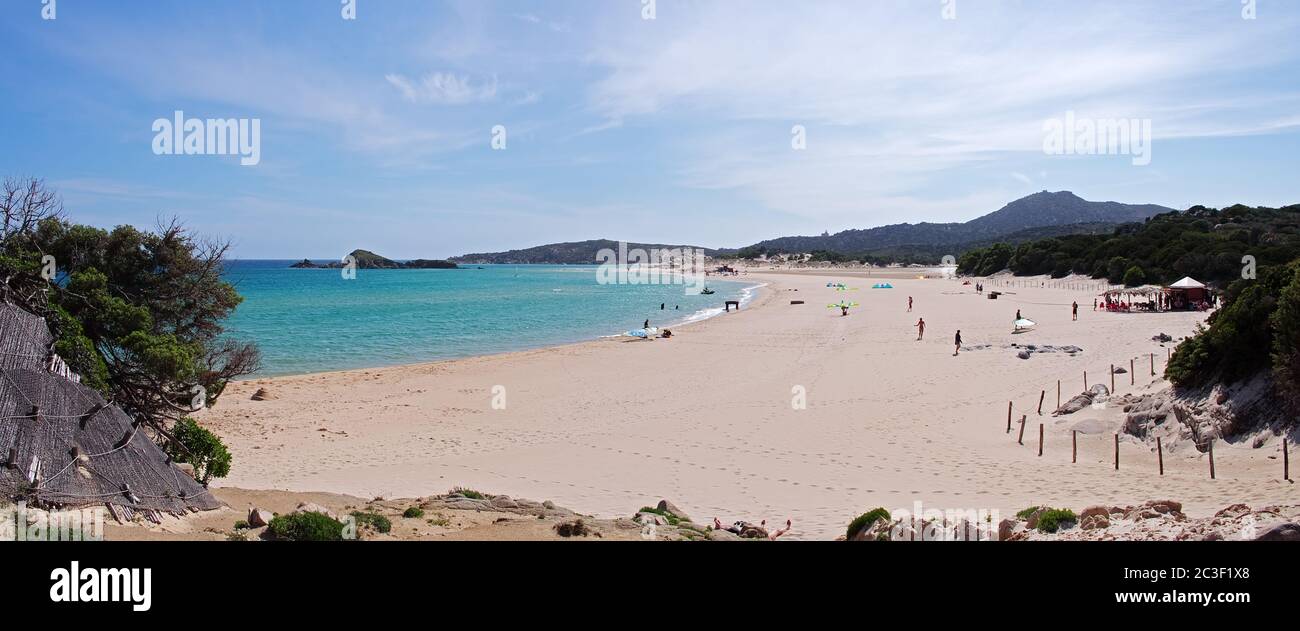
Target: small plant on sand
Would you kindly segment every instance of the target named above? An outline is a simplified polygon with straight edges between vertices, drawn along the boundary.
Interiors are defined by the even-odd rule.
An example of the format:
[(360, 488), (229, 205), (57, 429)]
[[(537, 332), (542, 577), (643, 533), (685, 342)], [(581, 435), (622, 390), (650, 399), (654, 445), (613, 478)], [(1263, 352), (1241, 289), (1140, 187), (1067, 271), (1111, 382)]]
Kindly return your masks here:
[(450, 527), (451, 523), (449, 519), (444, 516), (438, 513), (434, 518), (427, 519), (426, 522), (431, 525), (441, 527)]
[(423, 517), (425, 513), (422, 509), (418, 507), (413, 506), (406, 509), (403, 513), (403, 518), (419, 518)]
[(675, 526), (684, 521), (684, 520), (675, 514), (669, 511), (660, 509), (653, 507), (643, 507), (637, 512), (642, 513), (652, 513), (664, 517), (669, 523), (671, 525)]
[(1072, 510), (1066, 509), (1045, 508), (1039, 516), (1037, 528), (1040, 532), (1049, 533), (1054, 533), (1064, 526), (1070, 525), (1078, 521)]
[(1033, 514), (1044, 507), (1038, 506), (1031, 506), (1016, 513), (1016, 517), (1021, 520), (1026, 520), (1030, 518)]
[(451, 493), (460, 495), (467, 498), (479, 500), (487, 499), (485, 495), (475, 490), (463, 487), (455, 487)]
[(245, 530), (249, 529), (249, 525), (247, 521), (243, 520), (235, 521), (234, 528), (237, 530)]
[(878, 520), (882, 519), (887, 521), (891, 519), (890, 513), (882, 507), (878, 507), (854, 519), (849, 525), (847, 531), (847, 539), (851, 540), (855, 538), (859, 533), (868, 528)]
[(274, 517), (269, 524), (268, 533), (276, 539), (296, 541), (341, 541), (344, 527), (342, 523), (324, 514), (315, 512), (303, 512)]
[(382, 533), (390, 533), (392, 525), (391, 521), (386, 517), (377, 513), (371, 512), (367, 512), (355, 511), (350, 514), (356, 519), (357, 526), (368, 526), (377, 532)]

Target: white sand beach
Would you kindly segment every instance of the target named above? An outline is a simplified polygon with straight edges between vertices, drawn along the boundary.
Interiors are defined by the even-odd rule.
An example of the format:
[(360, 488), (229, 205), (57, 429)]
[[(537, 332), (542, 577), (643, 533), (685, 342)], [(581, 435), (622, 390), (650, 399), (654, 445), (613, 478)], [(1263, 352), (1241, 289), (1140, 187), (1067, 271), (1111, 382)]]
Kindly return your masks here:
[[(870, 508), (996, 509), (1005, 517), (1033, 503), (1078, 508), (1165, 498), (1181, 501), (1187, 514), (1201, 516), (1233, 503), (1297, 503), (1296, 485), (1283, 481), (1279, 442), (1215, 446), (1217, 480), (1209, 479), (1207, 458), (1185, 442), (1164, 452), (1165, 475), (1158, 476), (1154, 447), (1123, 437), (1119, 472), (1113, 466), (1114, 435), (1124, 416), (1115, 405), (1054, 419), (1057, 380), (1062, 381), (1062, 401), (1083, 390), (1083, 378), (1109, 385), (1108, 367), (1136, 365), (1135, 386), (1127, 373), (1115, 376), (1118, 394), (1162, 388), (1166, 383), (1150, 374), (1149, 353), (1161, 373), (1167, 352), (1151, 336), (1163, 332), (1179, 338), (1192, 332), (1205, 313), (1117, 314), (1092, 311), (1094, 292), (1019, 287), (992, 301), (956, 280), (893, 278), (894, 289), (871, 289), (872, 279), (855, 273), (822, 271), (801, 273), (750, 273), (745, 279), (768, 283), (744, 310), (676, 329), (672, 340), (609, 339), (548, 349), (428, 364), (235, 382), (201, 421), (222, 436), (234, 454), (232, 473), (221, 486), (397, 497), (428, 495), (461, 486), (549, 501), (600, 517), (628, 516), (638, 507), (668, 497), (697, 520), (795, 521), (790, 539), (829, 539), (841, 534), (850, 519)], [(1076, 356), (1053, 352), (1019, 359), (1010, 343), (1082, 347)], [(1006, 431), (1008, 400), (1028, 418), (1023, 447)], [(1031, 333), (1011, 334), (1015, 311), (1039, 323)], [(953, 356), (953, 335), (960, 328), (966, 346), (990, 345)], [(847, 318), (826, 305), (843, 299), (860, 302)], [(828, 281), (843, 281), (859, 290), (839, 293), (825, 287)], [(1079, 430), (1078, 463), (1071, 464), (1071, 429)], [(918, 316), (927, 322), (925, 341), (915, 341)], [(271, 392), (273, 400), (249, 400), (259, 387)], [(1044, 455), (1038, 456), (1038, 423), (1044, 423)], [(798, 392), (806, 392), (806, 410), (791, 404)], [(1080, 302), (1079, 321), (1071, 322), (1070, 301)], [(1041, 390), (1047, 391), (1043, 417), (1036, 414)], [(494, 410), (493, 401), (503, 391), (506, 407)]]

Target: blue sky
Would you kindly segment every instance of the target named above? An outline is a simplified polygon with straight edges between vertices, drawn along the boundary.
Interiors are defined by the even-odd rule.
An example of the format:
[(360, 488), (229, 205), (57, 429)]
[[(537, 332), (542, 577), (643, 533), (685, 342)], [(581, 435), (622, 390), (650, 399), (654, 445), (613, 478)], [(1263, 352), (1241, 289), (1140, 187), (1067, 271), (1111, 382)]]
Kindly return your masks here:
[[(1169, 206), (1300, 203), (1300, 2), (1257, 0), (1254, 19), (1243, 19), (1242, 0), (1076, 2), (965, 0), (656, 1), (653, 20), (643, 19), (643, 0), (500, 1), (356, 0), (357, 20), (343, 20), (339, 0), (104, 1), (56, 0), (56, 20), (42, 20), (43, 0), (0, 0), (0, 140), (0, 175), (44, 177), (62, 193), (72, 219), (106, 227), (176, 216), (201, 233), (230, 238), (240, 258), (336, 258), (359, 246), (396, 258), (438, 257), (592, 238), (737, 247), (770, 237), (919, 221), (965, 221), (1038, 190), (1071, 190), (1087, 198)], [(154, 155), (151, 125), (178, 110), (197, 118), (260, 118), (261, 162), (241, 167), (238, 157)], [(1043, 123), (1069, 112), (1090, 119), (1150, 119), (1153, 134), (1150, 166), (1134, 166), (1129, 156), (1046, 155)], [(491, 149), (491, 129), (500, 124), (508, 132), (505, 151)], [(792, 127), (806, 129), (806, 150), (792, 149)]]

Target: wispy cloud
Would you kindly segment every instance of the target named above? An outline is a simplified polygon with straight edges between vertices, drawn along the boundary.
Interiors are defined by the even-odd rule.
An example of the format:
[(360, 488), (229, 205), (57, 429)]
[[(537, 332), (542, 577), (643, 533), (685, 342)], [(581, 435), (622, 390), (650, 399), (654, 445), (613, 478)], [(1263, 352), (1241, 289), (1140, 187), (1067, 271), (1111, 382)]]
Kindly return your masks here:
[(463, 105), (494, 100), (497, 96), (498, 84), (496, 77), (476, 84), (471, 78), (459, 76), (453, 73), (433, 72), (420, 79), (411, 79), (399, 74), (385, 74), (386, 81), (397, 89), (408, 102), (441, 105)]

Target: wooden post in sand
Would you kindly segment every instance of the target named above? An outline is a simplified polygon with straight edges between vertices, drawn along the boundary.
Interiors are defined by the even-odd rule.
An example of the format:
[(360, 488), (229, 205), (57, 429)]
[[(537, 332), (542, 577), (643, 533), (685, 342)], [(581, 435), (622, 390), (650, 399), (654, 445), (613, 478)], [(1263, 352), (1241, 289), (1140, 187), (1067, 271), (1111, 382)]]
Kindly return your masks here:
[(1027, 415), (1022, 415), (1022, 419), (1020, 421), (1020, 426), (1018, 438), (1018, 444), (1023, 445), (1023, 436), (1027, 419)]
[(1038, 405), (1037, 413), (1040, 417), (1042, 414), (1042, 405), (1044, 401), (1045, 395), (1045, 389), (1040, 392), (1040, 401)]
[(1084, 384), (1084, 389), (1085, 393), (1088, 389), (1088, 386), (1087, 371), (1085, 370), (1083, 374)]
[(1134, 359), (1130, 359), (1130, 370), (1131, 386), (1135, 385), (1135, 378)]
[(1216, 478), (1216, 474), (1215, 467), (1213, 449), (1213, 439), (1209, 443), (1208, 453), (1209, 457), (1210, 475), (1212, 480)]
[(1118, 433), (1114, 435), (1114, 464), (1115, 470), (1119, 471), (1119, 435)]
[(1008, 404), (1007, 422), (1007, 426), (1006, 433), (1010, 434), (1012, 427), (1012, 410), (1013, 404), (1010, 400)]
[(1288, 481), (1290, 480), (1289, 473), (1289, 455), (1286, 437), (1282, 438), (1282, 445), (1284, 469), (1284, 480)]
[(1072, 430), (1072, 463), (1077, 463), (1077, 430)]
[(1115, 394), (1115, 376), (1114, 378), (1115, 372), (1114, 366), (1115, 365), (1111, 364), (1110, 369), (1111, 394)]
[(1058, 380), (1057, 385), (1057, 404), (1056, 409), (1060, 410), (1061, 404), (1061, 382), (1062, 381)]
[(1044, 438), (1044, 424), (1040, 423), (1039, 426), (1039, 442), (1038, 455), (1040, 458), (1043, 454)]
[(1159, 475), (1163, 475), (1163, 458), (1161, 438), (1157, 436), (1157, 448), (1159, 471)]
[(1150, 368), (1151, 376), (1155, 377), (1154, 364), (1154, 353), (1150, 353)]

